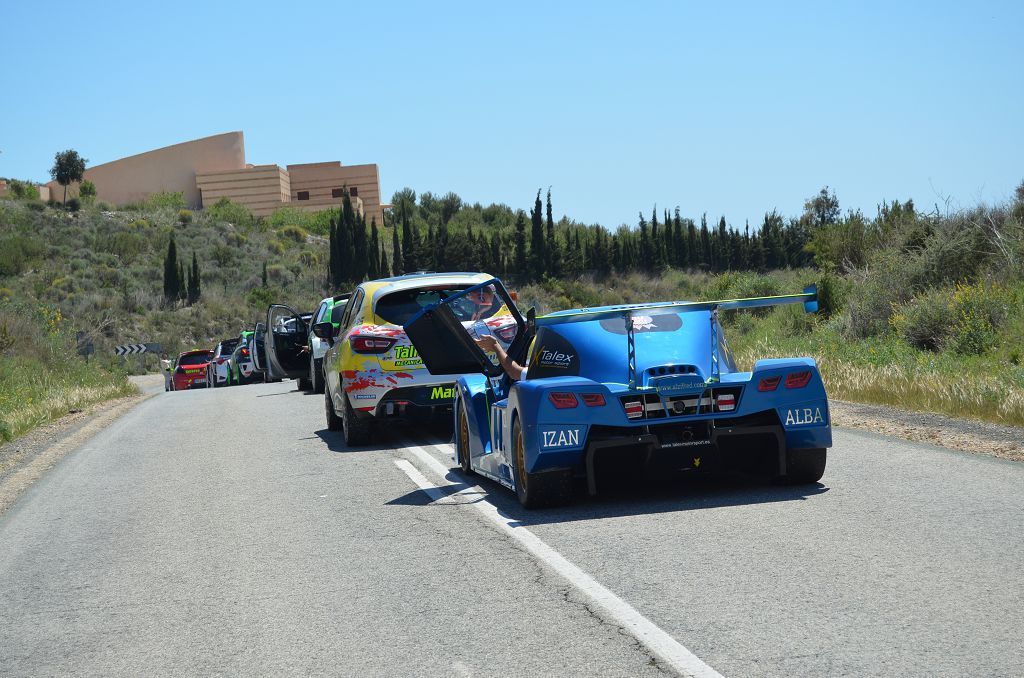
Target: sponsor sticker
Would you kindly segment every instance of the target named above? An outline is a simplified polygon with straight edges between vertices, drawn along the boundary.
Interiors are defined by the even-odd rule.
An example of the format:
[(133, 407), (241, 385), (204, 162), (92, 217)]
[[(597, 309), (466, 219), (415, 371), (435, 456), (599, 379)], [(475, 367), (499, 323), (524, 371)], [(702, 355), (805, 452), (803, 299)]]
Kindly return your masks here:
[(407, 366), (414, 366), (422, 364), (422, 360), (419, 356), (415, 346), (395, 346), (395, 356), (394, 365), (398, 367)]
[(825, 422), (821, 409), (817, 407), (805, 408), (787, 409), (785, 421), (785, 426), (795, 426), (821, 424)]
[(541, 430), (541, 444), (543, 449), (564, 448), (573, 448), (580, 447), (581, 433), (582, 429), (576, 427), (568, 428)]
[(435, 386), (432, 390), (430, 396), (430, 400), (450, 400), (454, 398), (455, 394), (455, 387), (451, 385), (449, 386)]

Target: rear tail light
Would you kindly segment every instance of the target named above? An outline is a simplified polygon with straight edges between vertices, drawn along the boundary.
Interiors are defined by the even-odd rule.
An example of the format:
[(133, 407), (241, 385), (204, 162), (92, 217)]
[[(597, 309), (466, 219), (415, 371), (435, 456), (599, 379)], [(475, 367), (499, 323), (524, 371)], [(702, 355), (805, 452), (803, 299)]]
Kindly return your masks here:
[(775, 375), (777, 376), (766, 377), (761, 379), (758, 386), (758, 391), (765, 392), (776, 390), (781, 380), (781, 376)]
[(554, 406), (558, 409), (563, 409), (574, 408), (578, 406), (578, 402), (575, 394), (570, 392), (549, 392), (549, 399)]
[(641, 418), (644, 414), (644, 405), (643, 401), (638, 400), (636, 401), (628, 401), (624, 403), (624, 408), (628, 419), (629, 418)]
[(603, 394), (597, 393), (586, 393), (581, 395), (581, 398), (587, 407), (604, 406), (606, 403)]
[(517, 334), (518, 328), (515, 324), (510, 326), (504, 327), (494, 330), (494, 332), (504, 343), (511, 343)]
[(367, 336), (353, 336), (350, 342), (353, 351), (366, 354), (378, 354), (387, 352), (396, 342), (396, 339), (390, 338)]
[(735, 396), (732, 394), (722, 394), (716, 397), (716, 404), (719, 411), (730, 411), (734, 409), (736, 404)]
[(785, 385), (786, 389), (803, 388), (808, 384), (812, 375), (811, 371), (803, 371), (792, 373), (786, 376)]
[(249, 353), (248, 349), (244, 348), (240, 351), (241, 356), (246, 357), (250, 354)]

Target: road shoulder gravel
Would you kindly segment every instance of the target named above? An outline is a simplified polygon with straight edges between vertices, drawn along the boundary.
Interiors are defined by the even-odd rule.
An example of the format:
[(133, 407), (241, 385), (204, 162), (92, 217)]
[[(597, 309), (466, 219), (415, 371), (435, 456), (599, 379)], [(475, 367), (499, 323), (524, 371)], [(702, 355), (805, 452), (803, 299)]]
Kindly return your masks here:
[(865, 430), (880, 434), (918, 442), (924, 442), (949, 449), (992, 456), (1013, 461), (1024, 461), (1024, 429), (979, 421), (960, 419), (934, 413), (910, 411), (892, 407), (872, 405), (836, 400), (829, 400), (833, 426)]

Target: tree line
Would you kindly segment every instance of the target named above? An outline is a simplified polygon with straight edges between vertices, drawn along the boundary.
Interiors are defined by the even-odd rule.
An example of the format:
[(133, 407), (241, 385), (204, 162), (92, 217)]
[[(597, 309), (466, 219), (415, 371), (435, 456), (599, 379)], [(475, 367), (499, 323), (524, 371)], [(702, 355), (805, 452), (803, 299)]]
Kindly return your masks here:
[(180, 301), (185, 302), (189, 307), (201, 298), (201, 278), (196, 253), (193, 252), (191, 266), (186, 269), (183, 261), (179, 260), (174, 235), (170, 239), (164, 261), (163, 292), (165, 303), (172, 305)]
[(758, 271), (810, 265), (815, 257), (810, 245), (815, 229), (836, 222), (839, 217), (838, 199), (825, 188), (806, 202), (803, 216), (787, 219), (774, 210), (765, 214), (762, 222), (752, 229), (748, 222), (742, 231), (729, 226), (724, 216), (712, 224), (704, 214), (698, 221), (682, 216), (680, 208), (640, 213), (635, 228), (623, 225), (613, 232), (602, 226), (582, 224), (564, 217), (555, 223), (550, 188), (544, 201), (540, 189), (529, 212), (502, 205), (465, 205), (454, 192), (438, 197), (428, 192), (418, 196), (409, 188), (396, 192), (386, 216), (385, 232), (391, 231), (390, 248), (373, 220), (368, 231), (364, 218), (355, 212), (348, 197), (330, 227), (330, 284), (335, 288), (369, 279), (419, 270), (448, 271), (484, 271), (520, 280), (579, 276), (585, 273), (600, 275), (638, 271), (653, 272), (670, 268), (711, 271)]

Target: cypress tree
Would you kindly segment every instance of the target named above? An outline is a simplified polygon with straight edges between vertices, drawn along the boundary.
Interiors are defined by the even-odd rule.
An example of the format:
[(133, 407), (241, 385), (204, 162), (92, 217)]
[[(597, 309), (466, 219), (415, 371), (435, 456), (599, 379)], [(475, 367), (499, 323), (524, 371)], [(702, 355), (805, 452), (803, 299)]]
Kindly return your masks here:
[(691, 219), (687, 219), (687, 266), (695, 268), (699, 265), (700, 261), (698, 246), (697, 234), (695, 222)]
[(337, 252), (337, 231), (335, 219), (331, 217), (329, 223), (329, 262), (328, 266), (329, 274), (329, 285), (333, 290), (340, 286), (340, 270)]
[(404, 273), (410, 273), (418, 270), (417, 253), (417, 245), (412, 227), (410, 225), (406, 204), (403, 201), (402, 216), (402, 228), (403, 232), (402, 241), (402, 249), (403, 255), (402, 266)]
[(718, 270), (723, 271), (729, 268), (731, 260), (731, 256), (730, 239), (724, 214), (720, 219), (718, 226), (717, 239), (718, 260), (717, 262)]
[(542, 190), (538, 189), (534, 207), (531, 213), (530, 266), (530, 272), (533, 277), (540, 278), (547, 272), (547, 257), (545, 245), (545, 237), (543, 225), (542, 203), (540, 197)]
[(262, 275), (261, 279), (262, 281), (262, 287), (266, 288), (268, 286), (267, 265), (266, 261), (264, 261), (262, 267)]
[(673, 262), (676, 267), (681, 268), (685, 268), (688, 264), (688, 259), (686, 247), (686, 242), (683, 230), (679, 207), (675, 208), (673, 223), (673, 239), (674, 251)]
[(392, 274), (390, 270), (386, 252), (386, 250), (382, 244), (380, 251), (379, 276), (384, 278), (391, 277)]
[(516, 215), (514, 243), (515, 247), (514, 260), (514, 269), (513, 273), (517, 275), (527, 275), (527, 251), (525, 215), (520, 209)]
[(701, 243), (701, 266), (711, 267), (713, 263), (710, 235), (707, 223), (707, 217), (705, 212), (702, 216), (700, 233)]
[(164, 297), (167, 302), (173, 302), (177, 300), (179, 296), (179, 288), (178, 265), (175, 240), (172, 234), (169, 242), (167, 253), (165, 257), (164, 268), (163, 291)]
[(371, 218), (371, 234), (370, 251), (371, 255), (368, 260), (367, 273), (369, 278), (375, 279), (380, 277), (380, 246), (378, 229), (375, 218)]
[[(353, 235), (351, 226), (352, 216), (351, 203), (345, 200), (339, 216), (337, 231), (337, 253), (340, 275), (338, 286), (354, 281), (352, 263), (352, 239)], [(349, 209), (344, 208), (346, 201)]]
[(400, 275), (404, 272), (402, 266), (403, 260), (403, 256), (398, 234), (398, 230), (397, 226), (392, 226), (392, 253), (393, 271), (394, 275)]
[(191, 268), (189, 272), (188, 281), (187, 303), (191, 305), (197, 302), (201, 295), (201, 284), (200, 275), (196, 252), (193, 252)]
[(178, 263), (177, 280), (178, 300), (187, 300), (187, 283), (185, 270), (183, 262), (179, 259)]
[(558, 277), (562, 275), (563, 261), (563, 253), (560, 243), (556, 237), (554, 229), (552, 204), (551, 201), (551, 192), (549, 187), (546, 198), (546, 241), (545, 245), (546, 251), (546, 269), (553, 276)]

